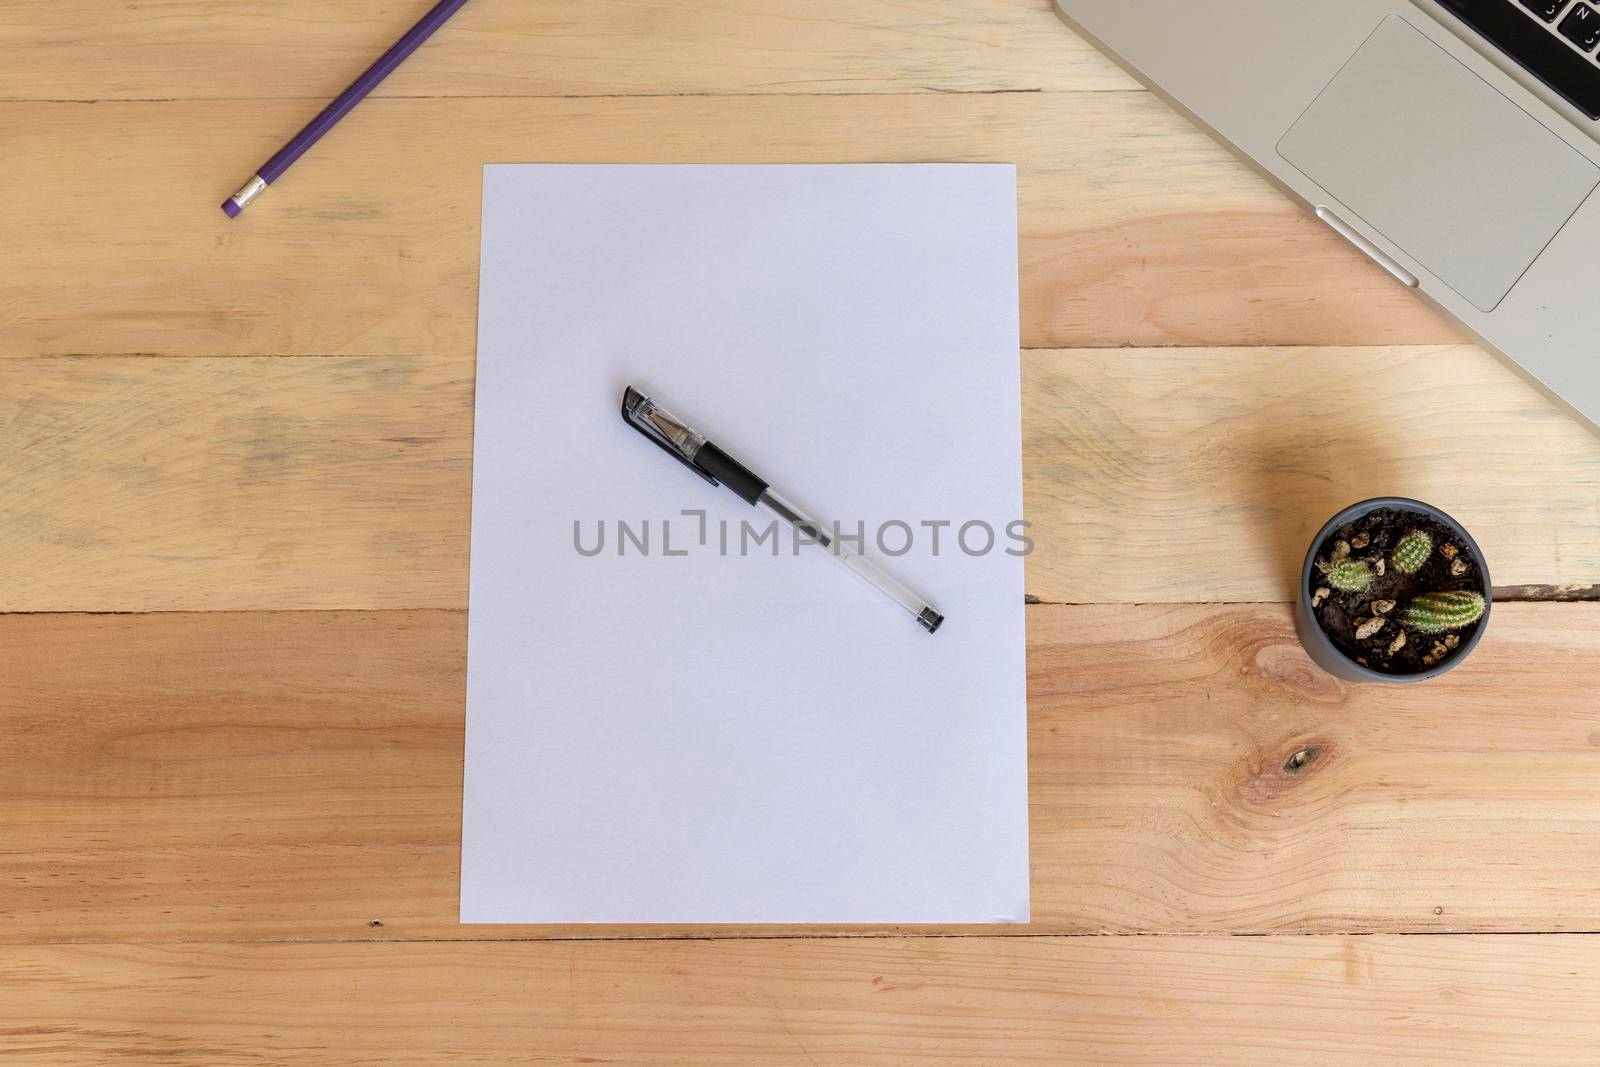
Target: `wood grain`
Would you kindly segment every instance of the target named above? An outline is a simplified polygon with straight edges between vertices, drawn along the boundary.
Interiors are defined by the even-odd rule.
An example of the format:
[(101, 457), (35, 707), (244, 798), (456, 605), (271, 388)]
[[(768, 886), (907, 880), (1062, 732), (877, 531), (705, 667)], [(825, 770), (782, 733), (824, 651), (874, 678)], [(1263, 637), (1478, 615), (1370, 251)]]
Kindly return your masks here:
[[(1060, 23), (1047, 0), (945, 0), (917, 5), (885, 0), (740, 0), (736, 3), (686, 3), (669, 0), (542, 0), (535, 4), (471, 3), (377, 90), (378, 96), (583, 96), (636, 94), (966, 92), (1132, 89), (1136, 84)], [(11, 0), (0, 8), (0, 99), (89, 100), (164, 99), (331, 99), (427, 9), (427, 0), (379, 4), (356, 0), (284, 0), (269, 7), (212, 0), (131, 0), (113, 5), (82, 0)]]
[(1452, 328), (1321, 224), (1303, 213), (1146, 92), (615, 99), (375, 100), (365, 105), (238, 220), (229, 222), (216, 207), (307, 116), (297, 101), (260, 102), (243, 111), (229, 102), (0, 103), (7, 164), (29, 181), (1, 183), (0, 357), (75, 354), (435, 354), (466, 364), (474, 350), (481, 165), (486, 162), (724, 162), (999, 161), (1019, 164), (1022, 331), (1026, 347), (1084, 345), (1429, 343), (1457, 339)]
[[(1025, 503), (1037, 549), (1027, 562), (1027, 589), (1045, 602), (1287, 602), (1307, 541), (1328, 516), (1349, 502), (1384, 493), (1411, 493), (1448, 509), (1475, 531), (1500, 585), (1585, 584), (1600, 576), (1600, 444), (1492, 358), (1466, 346), (1407, 349), (1035, 351), (1023, 357)], [(471, 432), (471, 365), (439, 356), (225, 359), (59, 358), (0, 360), (0, 494), (13, 503), (0, 511), (0, 611), (112, 611), (466, 607)], [(1471, 427), (1460, 435), (1440, 434), (1439, 425)]]
[(1441, 506), (1465, 525), (1484, 549), (1495, 582), (1508, 586), (1591, 582), (1600, 577), (1600, 441), (1503, 365), (1470, 346), (1377, 349), (1263, 349), (1028, 352), (1024, 358), (1025, 499), (1038, 547), (1028, 571), (1028, 591), (1048, 602), (1291, 601), (1309, 541), (1325, 521), (1348, 504), (1380, 495), (1411, 496)]
[[(1314, 669), (1296, 644), (1284, 607), (1034, 607), (1028, 609), (1034, 923), (1028, 927), (970, 928), (964, 933), (1477, 931), (1594, 930), (1600, 907), (1593, 841), (1600, 832), (1600, 714), (1580, 666), (1600, 654), (1600, 604), (1503, 604), (1470, 661), (1428, 687), (1345, 687)], [(459, 926), (457, 922), (465, 641), (462, 612), (0, 616), (0, 798), (0, 941), (736, 936), (773, 928)], [(1306, 749), (1304, 767), (1285, 769), (1291, 756)]]
[(889, 1065), (931, 1062), (996, 1065), (1052, 1063), (1590, 1064), (1600, 1036), (1600, 938), (1524, 937), (932, 939), (633, 943), (514, 943), (415, 945), (58, 946), (0, 953), (0, 1051), (33, 1063), (136, 1062), (234, 1064), (490, 1064), (532, 1062), (716, 1065)]
[(301, 359), (82, 359), (0, 360), (0, 499), (0, 611), (219, 609), (270, 604), (309, 607), (465, 605), (469, 518), (472, 392), (471, 365), (422, 358)]

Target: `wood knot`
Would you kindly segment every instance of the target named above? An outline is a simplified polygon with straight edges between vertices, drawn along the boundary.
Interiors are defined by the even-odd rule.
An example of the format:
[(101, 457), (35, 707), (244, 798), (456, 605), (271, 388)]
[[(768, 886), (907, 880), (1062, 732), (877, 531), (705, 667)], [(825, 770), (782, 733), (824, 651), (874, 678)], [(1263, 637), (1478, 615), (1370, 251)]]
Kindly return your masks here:
[(1270, 687), (1295, 701), (1334, 705), (1344, 701), (1344, 688), (1339, 681), (1316, 666), (1300, 645), (1292, 628), (1282, 620), (1242, 612), (1230, 615), (1219, 615), (1213, 621), (1213, 632), (1208, 635), (1208, 648), (1216, 657), (1234, 668), (1242, 681), (1253, 686)]
[(1290, 774), (1298, 774), (1321, 755), (1321, 749), (1314, 745), (1302, 748), (1296, 751), (1289, 756), (1283, 765), (1284, 772)]
[(1335, 744), (1326, 737), (1290, 742), (1294, 747), (1258, 749), (1240, 763), (1240, 780), (1235, 788), (1239, 803), (1250, 810), (1278, 810), (1281, 806), (1293, 803), (1309, 789), (1315, 789), (1314, 781), (1320, 777), (1336, 750)]

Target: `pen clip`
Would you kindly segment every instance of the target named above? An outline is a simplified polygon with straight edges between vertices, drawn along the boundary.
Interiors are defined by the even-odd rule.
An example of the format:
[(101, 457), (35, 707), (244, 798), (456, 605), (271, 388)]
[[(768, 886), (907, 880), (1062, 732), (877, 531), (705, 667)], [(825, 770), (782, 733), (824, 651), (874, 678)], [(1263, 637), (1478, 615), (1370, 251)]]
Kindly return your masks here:
[(625, 390), (621, 407), (621, 414), (624, 421), (648, 440), (666, 452), (674, 459), (690, 469), (713, 486), (720, 486), (720, 482), (706, 471), (685, 457), (679, 449), (643, 424), (634, 417), (634, 411), (643, 403), (648, 402), (648, 398), (630, 385)]

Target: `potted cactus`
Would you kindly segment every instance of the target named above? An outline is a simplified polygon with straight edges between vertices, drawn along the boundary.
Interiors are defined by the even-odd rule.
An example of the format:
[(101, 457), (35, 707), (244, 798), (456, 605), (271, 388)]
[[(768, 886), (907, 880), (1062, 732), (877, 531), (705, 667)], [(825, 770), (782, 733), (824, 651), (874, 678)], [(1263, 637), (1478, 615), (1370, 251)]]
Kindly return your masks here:
[(1406, 498), (1376, 498), (1346, 508), (1324, 525), (1310, 545), (1302, 570), (1296, 605), (1296, 630), (1312, 659), (1331, 674), (1347, 680), (1399, 682), (1424, 680), (1448, 671), (1468, 655), (1485, 629), (1492, 598), (1489, 572), (1479, 546), (1459, 523), (1435, 507)]

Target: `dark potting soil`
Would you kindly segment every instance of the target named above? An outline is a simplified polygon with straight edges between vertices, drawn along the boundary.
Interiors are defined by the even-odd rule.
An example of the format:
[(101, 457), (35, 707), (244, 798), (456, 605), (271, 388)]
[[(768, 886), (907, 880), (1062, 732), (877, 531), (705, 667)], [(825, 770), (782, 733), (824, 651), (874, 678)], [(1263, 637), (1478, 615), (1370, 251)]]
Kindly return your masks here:
[[(1375, 567), (1383, 560), (1385, 573), (1374, 577), (1370, 588), (1356, 593), (1332, 589), (1321, 570), (1313, 565), (1307, 593), (1314, 598), (1319, 588), (1329, 588), (1329, 595), (1313, 611), (1318, 623), (1340, 651), (1358, 663), (1382, 673), (1397, 675), (1417, 674), (1455, 658), (1482, 624), (1481, 620), (1451, 632), (1459, 642), (1437, 655), (1448, 634), (1429, 635), (1407, 630), (1405, 646), (1391, 654), (1387, 649), (1402, 630), (1401, 618), (1413, 598), (1425, 593), (1457, 591), (1483, 592), (1481, 570), (1457, 535), (1448, 527), (1424, 515), (1393, 508), (1376, 510), (1333, 531), (1317, 549), (1317, 560), (1330, 561), (1341, 541), (1351, 545), (1350, 559), (1366, 560)], [(1430, 535), (1434, 548), (1417, 574), (1405, 575), (1392, 565), (1391, 557), (1396, 544), (1412, 529)], [(1364, 640), (1356, 639), (1357, 621), (1380, 616), (1385, 624), (1376, 634)], [(1454, 546), (1456, 559), (1463, 560), (1467, 566), (1461, 575), (1451, 574), (1452, 559), (1446, 546)], [(1394, 600), (1395, 607), (1381, 616), (1372, 610), (1373, 601)], [(1368, 539), (1364, 547), (1355, 547), (1363, 534)], [(1436, 655), (1432, 663), (1424, 664), (1425, 658)]]

